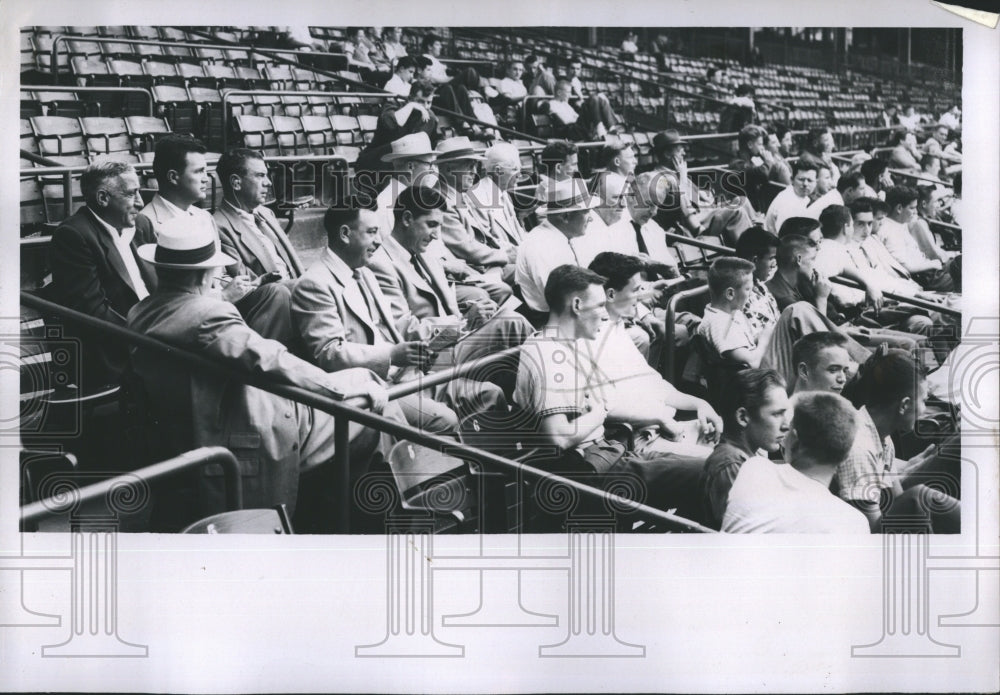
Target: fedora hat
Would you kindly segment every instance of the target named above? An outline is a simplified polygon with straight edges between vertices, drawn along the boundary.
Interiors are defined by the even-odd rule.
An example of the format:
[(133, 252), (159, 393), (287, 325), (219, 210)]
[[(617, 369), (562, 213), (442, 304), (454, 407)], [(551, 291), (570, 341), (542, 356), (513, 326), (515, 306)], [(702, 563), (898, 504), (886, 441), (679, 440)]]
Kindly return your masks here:
[(555, 182), (545, 187), (543, 204), (536, 212), (539, 216), (592, 209), (598, 206), (597, 196), (591, 196), (586, 189), (586, 182), (581, 179), (568, 179), (561, 181)]
[(655, 135), (652, 142), (654, 149), (658, 151), (670, 147), (677, 145), (686, 145), (676, 130), (672, 129), (667, 129)]
[(439, 163), (448, 161), (465, 160), (485, 160), (484, 154), (476, 148), (473, 142), (467, 136), (456, 136), (440, 140), (438, 144), (439, 155), (437, 160)]
[(391, 143), (391, 151), (381, 158), (383, 162), (388, 162), (403, 159), (433, 159), (440, 153), (432, 147), (428, 134), (423, 132), (404, 135)]
[(138, 255), (145, 261), (159, 267), (179, 269), (199, 269), (221, 267), (235, 265), (237, 261), (219, 250), (220, 246), (218, 235), (210, 217), (203, 215), (191, 216), (182, 214), (163, 223), (157, 235), (157, 243), (141, 245), (137, 250)]

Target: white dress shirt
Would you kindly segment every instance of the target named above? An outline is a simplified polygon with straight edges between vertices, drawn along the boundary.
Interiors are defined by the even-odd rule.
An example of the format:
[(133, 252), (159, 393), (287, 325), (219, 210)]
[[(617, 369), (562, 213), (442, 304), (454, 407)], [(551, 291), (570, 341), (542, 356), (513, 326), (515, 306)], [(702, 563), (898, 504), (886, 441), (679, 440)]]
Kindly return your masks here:
[(142, 300), (149, 296), (149, 292), (145, 284), (139, 269), (136, 258), (132, 251), (131, 244), (135, 234), (135, 227), (124, 228), (119, 232), (91, 210), (91, 212), (100, 225), (110, 236), (127, 272), (138, 299)]

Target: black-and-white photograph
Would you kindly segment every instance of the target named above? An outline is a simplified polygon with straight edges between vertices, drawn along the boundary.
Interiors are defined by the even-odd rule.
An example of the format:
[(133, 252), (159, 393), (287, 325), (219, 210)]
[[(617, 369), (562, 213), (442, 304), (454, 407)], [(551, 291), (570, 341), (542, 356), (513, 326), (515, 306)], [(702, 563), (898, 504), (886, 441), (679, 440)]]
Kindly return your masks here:
[[(996, 260), (996, 143), (967, 136), (984, 104), (969, 63), (996, 57), (996, 37), (940, 9), (936, 20), (866, 22), (860, 12), (809, 26), (810, 16), (685, 27), (664, 14), (600, 23), (561, 9), (563, 22), (500, 26), (435, 11), (435, 22), (357, 26), (402, 19), (386, 9), (310, 12), (298, 25), (205, 25), (187, 3), (182, 20), (111, 25), (108, 10), (68, 25), (19, 24), (20, 72), (5, 71), (5, 124), (19, 108), (19, 223), (5, 230), (3, 365), (6, 505), (0, 536), (0, 636), (31, 639), (33, 658), (81, 657), (70, 665), (133, 664), (118, 685), (100, 679), (57, 688), (226, 691), (702, 691), (947, 689), (942, 657), (972, 660), (960, 689), (987, 690), (998, 674), (976, 658), (1000, 644), (996, 526)], [(260, 602), (261, 618), (298, 673), (234, 674), (232, 652), (205, 673), (145, 680), (157, 652), (178, 664), (182, 632), (213, 651), (197, 620), (261, 653), (253, 617), (231, 613), (253, 596), (255, 574), (271, 593), (316, 597), (339, 631), (326, 638), (299, 605)], [(718, 674), (669, 679), (650, 664), (677, 647), (678, 630), (690, 630), (700, 648), (774, 631)], [(838, 677), (744, 667), (770, 639)], [(788, 633), (763, 615), (776, 597), (764, 580), (784, 562), (792, 585)], [(171, 576), (196, 592), (193, 606), (171, 617), (145, 602)], [(494, 648), (537, 667), (519, 679), (491, 680), (476, 664)], [(623, 681), (560, 679), (547, 663), (627, 670), (634, 658), (645, 666)], [(441, 681), (386, 673), (425, 657), (466, 659)], [(350, 675), (338, 681), (308, 678), (325, 638)], [(19, 652), (14, 690), (52, 687)], [(229, 576), (214, 554), (224, 547), (257, 569)], [(933, 680), (884, 675), (924, 657)], [(730, 601), (746, 612), (733, 635), (717, 639)], [(826, 637), (792, 647), (819, 610)], [(741, 564), (757, 548), (780, 558), (761, 572)], [(166, 566), (157, 571), (139, 559), (147, 547)], [(676, 603), (685, 604), (683, 622), (668, 628)], [(711, 671), (706, 653), (683, 657)], [(866, 558), (851, 569), (845, 550)]]

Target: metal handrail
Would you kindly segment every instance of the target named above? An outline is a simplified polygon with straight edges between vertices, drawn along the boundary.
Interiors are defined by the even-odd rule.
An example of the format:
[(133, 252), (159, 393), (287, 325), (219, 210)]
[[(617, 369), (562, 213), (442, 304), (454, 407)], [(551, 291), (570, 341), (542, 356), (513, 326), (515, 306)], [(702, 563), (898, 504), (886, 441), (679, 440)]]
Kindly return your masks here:
[(28, 92), (63, 92), (67, 93), (112, 92), (140, 92), (146, 97), (148, 105), (148, 116), (155, 116), (154, 102), (152, 93), (148, 90), (137, 87), (108, 87), (100, 86), (96, 87), (88, 86), (79, 87), (65, 86), (31, 85), (22, 85), (20, 89), (21, 93)]
[(418, 378), (397, 384), (388, 389), (389, 399), (394, 400), (423, 390), (432, 387), (449, 382), (475, 372), (480, 368), (519, 354), (522, 346), (516, 346), (499, 352), (491, 354), (481, 358), (464, 362), (448, 369), (435, 372), (425, 375), (421, 374)]
[[(950, 307), (888, 291), (881, 292), (885, 297), (931, 311), (961, 317), (961, 312)], [(676, 243), (682, 243), (703, 249), (731, 255), (735, 255), (735, 250), (729, 247), (671, 233), (666, 231), (665, 236), (667, 240)], [(851, 279), (839, 277), (831, 277), (830, 281), (838, 284), (857, 289), (864, 289), (861, 284)]]
[[(95, 332), (132, 344), (155, 350), (170, 359), (176, 359), (202, 370), (207, 369), (277, 395), (314, 407), (335, 417), (335, 451), (333, 463), (336, 477), (335, 484), (343, 496), (332, 512), (335, 516), (335, 528), (342, 533), (350, 532), (351, 497), (348, 435), (349, 422), (353, 422), (420, 445), (476, 462), (483, 466), (536, 480), (545, 478), (570, 487), (586, 497), (599, 500), (616, 499), (616, 496), (567, 478), (469, 446), (363, 410), (353, 405), (367, 396), (348, 397), (345, 393), (343, 400), (337, 400), (295, 387), (285, 385), (162, 342), (131, 330), (52, 303), (22, 291), (21, 302), (45, 315), (54, 315)], [(674, 529), (707, 533), (715, 532), (699, 524), (641, 503), (629, 503), (629, 511), (639, 518), (665, 524)]]
[[(75, 505), (81, 505), (107, 497), (115, 488), (133, 486), (137, 477), (144, 482), (152, 482), (195, 467), (216, 463), (221, 465), (224, 471), (227, 511), (241, 510), (243, 505), (240, 468), (235, 455), (222, 446), (196, 448), (175, 457), (123, 475), (80, 488), (75, 493), (65, 496)], [(33, 524), (48, 516), (54, 516), (65, 512), (68, 508), (62, 496), (56, 496), (24, 505), (19, 512), (22, 526)]]

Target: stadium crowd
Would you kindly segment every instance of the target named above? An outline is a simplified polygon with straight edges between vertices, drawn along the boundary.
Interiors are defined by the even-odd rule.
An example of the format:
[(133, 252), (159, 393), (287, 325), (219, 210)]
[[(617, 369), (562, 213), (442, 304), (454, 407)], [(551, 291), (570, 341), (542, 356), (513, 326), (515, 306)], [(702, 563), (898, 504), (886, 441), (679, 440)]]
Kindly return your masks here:
[[(55, 230), (50, 245), (53, 297), (63, 305), (189, 350), (323, 395), (364, 395), (375, 413), (438, 434), (457, 437), (463, 420), (482, 413), (525, 414), (538, 440), (556, 452), (530, 462), (553, 472), (603, 482), (625, 477), (641, 479), (646, 503), (723, 532), (874, 533), (917, 518), (935, 532), (958, 532), (959, 501), (936, 483), (959, 476), (956, 451), (923, 438), (918, 424), (951, 410), (928, 386), (959, 343), (952, 313), (961, 294), (961, 255), (945, 248), (932, 223), (957, 220), (961, 165), (958, 107), (940, 115), (922, 144), (896, 104), (885, 106), (883, 125), (899, 129), (887, 146), (889, 169), (869, 151), (838, 155), (830, 129), (813, 129), (797, 148), (789, 124), (758, 124), (750, 86), (728, 84), (717, 69), (705, 77), (705, 89), (742, 112), (727, 180), (707, 188), (688, 165), (688, 139), (670, 127), (655, 134), (646, 165), (606, 94), (583, 89), (579, 55), (550, 68), (541, 54), (513, 57), (498, 81), (442, 61), (442, 39), (430, 33), (411, 41), (405, 30), (349, 29), (350, 63), (391, 93), (372, 137), (353, 164), (349, 189), (324, 212), (325, 245), (308, 268), (270, 206), (274, 191), (266, 158), (252, 146), (228, 147), (213, 166), (205, 143), (179, 132), (158, 138), (151, 163), (157, 192), (144, 204), (137, 171), (129, 161), (106, 158), (90, 164), (79, 178), (84, 204)], [(245, 468), (242, 493), (248, 508), (315, 502), (308, 475), (332, 457), (335, 440), (332, 416), (221, 375), (194, 373), (139, 348), (92, 337), (86, 339), (86, 380), (96, 385), (137, 379), (169, 453), (214, 443), (232, 449)], [(171, 490), (158, 524), (165, 530), (220, 510), (221, 482), (207, 474)], [(389, 401), (387, 387), (519, 346), (517, 373), (472, 374)], [(352, 480), (384, 466), (393, 437), (354, 423), (350, 433)], [(534, 171), (523, 170), (523, 154), (504, 125), (521, 107), (550, 123), (554, 137), (538, 147)], [(672, 311), (672, 296), (707, 285), (704, 307)], [(679, 236), (725, 249), (694, 263)], [(291, 27), (285, 39), (305, 52), (322, 47)], [(206, 210), (213, 170), (223, 199)], [(633, 33), (620, 44), (624, 56), (642, 52)], [(683, 358), (676, 370), (663, 369), (666, 350)], [(588, 148), (588, 179), (581, 174), (582, 144)], [(434, 109), (446, 109), (450, 128), (443, 128)]]

